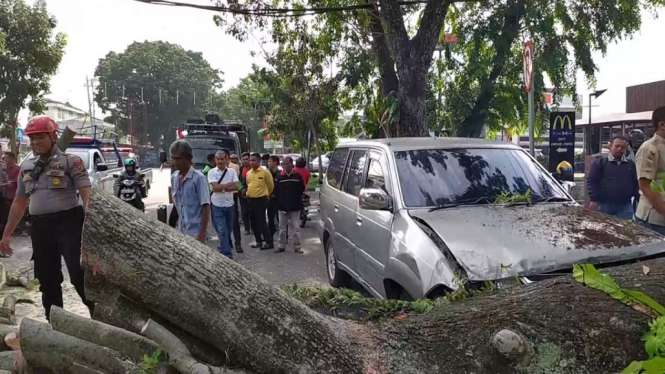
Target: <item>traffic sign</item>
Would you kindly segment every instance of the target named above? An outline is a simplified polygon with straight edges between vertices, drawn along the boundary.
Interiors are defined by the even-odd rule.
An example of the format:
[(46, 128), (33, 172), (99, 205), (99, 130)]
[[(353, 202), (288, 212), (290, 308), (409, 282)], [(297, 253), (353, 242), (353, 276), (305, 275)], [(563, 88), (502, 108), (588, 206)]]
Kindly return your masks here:
[(524, 87), (526, 92), (530, 92), (532, 83), (533, 73), (533, 49), (530, 41), (527, 41), (524, 46), (523, 53), (523, 79)]

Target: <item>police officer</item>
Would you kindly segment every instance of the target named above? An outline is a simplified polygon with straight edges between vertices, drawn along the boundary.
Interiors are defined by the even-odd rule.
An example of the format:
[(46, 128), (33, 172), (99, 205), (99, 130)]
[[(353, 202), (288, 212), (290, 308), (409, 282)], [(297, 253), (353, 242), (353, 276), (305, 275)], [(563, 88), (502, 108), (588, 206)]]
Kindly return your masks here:
[(665, 106), (653, 110), (652, 117), (652, 124), (654, 127), (655, 133), (653, 137), (642, 144), (636, 155), (636, 161), (637, 175), (641, 197), (639, 200), (635, 214), (635, 221), (658, 232), (665, 235), (665, 201), (663, 198), (665, 195), (662, 188), (665, 177)]
[[(36, 116), (29, 121), (24, 132), (30, 139), (30, 144), (34, 155), (23, 163), (18, 179), (16, 196), (12, 204), (9, 217), (0, 246), (0, 252), (7, 254), (13, 253), (10, 245), (11, 235), (24, 213), (27, 204), (33, 221), (31, 235), (35, 265), (35, 272), (39, 277), (42, 300), (47, 320), (53, 305), (63, 307), (61, 285), (63, 278), (61, 267), (61, 255), (64, 259), (71, 281), (82, 300), (88, 307), (92, 316), (93, 305), (86, 300), (84, 292), (84, 273), (80, 264), (82, 231), (86, 209), (91, 192), (91, 181), (81, 158), (60, 151), (56, 146), (58, 125), (49, 116)], [(81, 204), (77, 196), (77, 189), (80, 194)]]

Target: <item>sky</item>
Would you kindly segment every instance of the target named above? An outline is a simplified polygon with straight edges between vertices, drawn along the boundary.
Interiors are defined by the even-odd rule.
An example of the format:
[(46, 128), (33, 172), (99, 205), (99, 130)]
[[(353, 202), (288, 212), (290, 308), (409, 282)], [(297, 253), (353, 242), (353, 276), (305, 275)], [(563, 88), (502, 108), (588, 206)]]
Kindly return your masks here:
[[(57, 74), (52, 80), (51, 97), (57, 100), (65, 100), (82, 109), (87, 110), (88, 103), (85, 85), (86, 76), (92, 77), (98, 61), (110, 51), (121, 52), (134, 41), (152, 41), (161, 40), (181, 45), (185, 49), (201, 52), (211, 66), (224, 72), (225, 88), (229, 88), (237, 84), (239, 80), (250, 72), (252, 63), (263, 65), (261, 57), (251, 57), (250, 52), (259, 50), (259, 44), (251, 39), (243, 43), (226, 34), (213, 23), (213, 12), (180, 7), (160, 6), (141, 3), (133, 0), (47, 0), (48, 10), (58, 21), (57, 30), (67, 34), (68, 40), (64, 56)], [(665, 18), (654, 19), (645, 13), (641, 30), (630, 39), (610, 45), (606, 56), (595, 54), (599, 69), (596, 89), (609, 89), (606, 93), (594, 101), (593, 117), (624, 112), (626, 87), (665, 79), (665, 52), (659, 39), (665, 32)], [(578, 80), (578, 90), (584, 97), (584, 106), (588, 106), (588, 88), (581, 74)], [(186, 2), (207, 5), (212, 3), (208, 0), (180, 0)], [(589, 117), (585, 107), (584, 118)], [(659, 13), (665, 17), (665, 9)]]

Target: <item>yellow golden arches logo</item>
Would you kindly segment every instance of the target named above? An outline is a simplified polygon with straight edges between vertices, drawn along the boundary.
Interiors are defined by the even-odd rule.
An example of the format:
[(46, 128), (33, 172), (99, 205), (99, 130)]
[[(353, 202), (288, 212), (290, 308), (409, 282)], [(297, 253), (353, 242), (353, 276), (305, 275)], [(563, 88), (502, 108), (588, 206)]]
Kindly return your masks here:
[(557, 129), (557, 123), (559, 126), (561, 130), (565, 129), (566, 124), (568, 125), (568, 129), (572, 131), (572, 122), (569, 116), (565, 116), (559, 115), (560, 116), (556, 116), (554, 121), (552, 125), (552, 129), (555, 130)]

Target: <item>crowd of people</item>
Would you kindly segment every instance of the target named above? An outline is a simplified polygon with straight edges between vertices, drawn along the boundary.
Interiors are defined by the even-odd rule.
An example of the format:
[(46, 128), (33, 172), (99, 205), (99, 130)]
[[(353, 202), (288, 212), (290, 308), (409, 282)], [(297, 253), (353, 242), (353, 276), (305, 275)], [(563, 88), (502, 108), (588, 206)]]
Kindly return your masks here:
[[(233, 251), (243, 253), (240, 225), (244, 225), (244, 235), (254, 235), (253, 249), (272, 250), (276, 253), (284, 252), (290, 238), (296, 253), (302, 253), (300, 239), (300, 212), (303, 207), (302, 199), (310, 176), (305, 159), (301, 157), (294, 161), (289, 155), (280, 161), (278, 156), (245, 152), (238, 157), (225, 148), (207, 156), (208, 164), (201, 172), (193, 168), (193, 150), (186, 140), (180, 139), (173, 143), (169, 150), (172, 162), (171, 184), (169, 193), (174, 206), (168, 223), (183, 233), (203, 242), (208, 241), (210, 222), (218, 241), (217, 251), (229, 258), (233, 258)], [(273, 237), (279, 232), (276, 246)]]
[(627, 137), (621, 134), (612, 135), (609, 145), (609, 153), (605, 156), (598, 158), (593, 164), (587, 179), (587, 190), (590, 201), (589, 208), (607, 214), (622, 218), (633, 220), (637, 223), (665, 235), (665, 106), (655, 109), (652, 115), (653, 136), (648, 141), (641, 130), (632, 130)]

